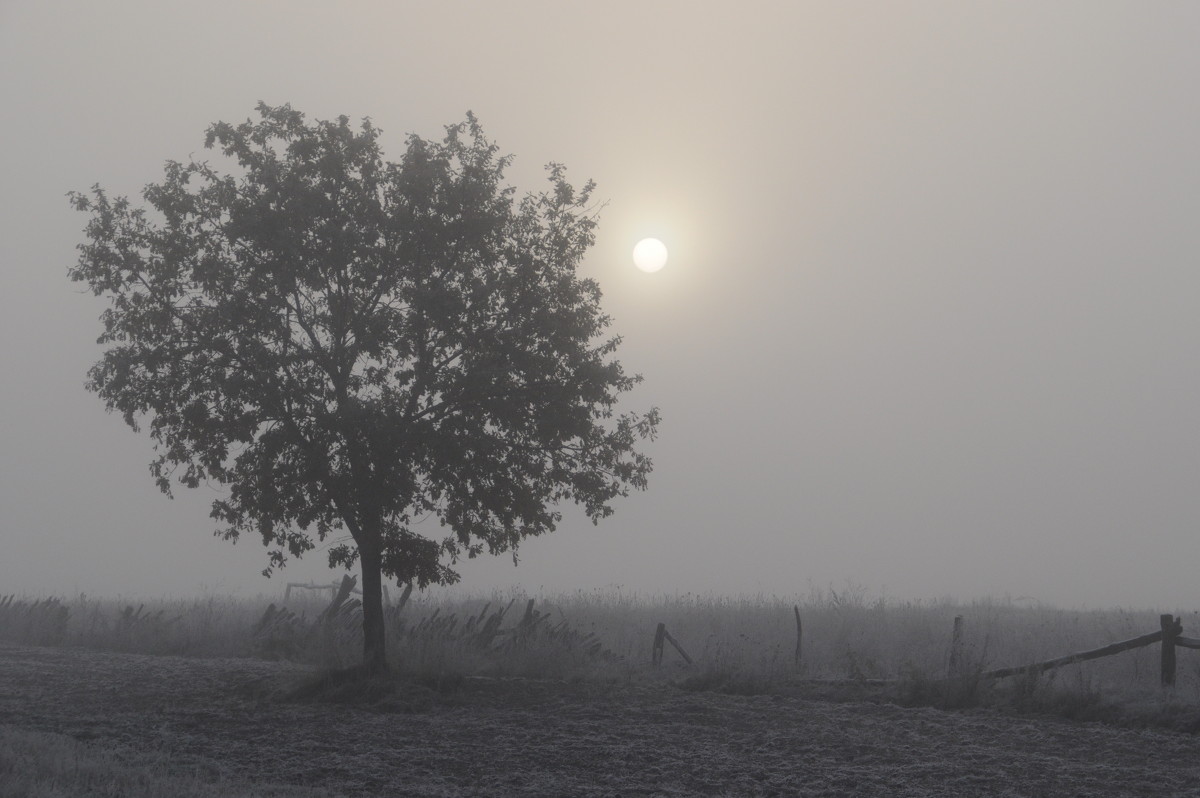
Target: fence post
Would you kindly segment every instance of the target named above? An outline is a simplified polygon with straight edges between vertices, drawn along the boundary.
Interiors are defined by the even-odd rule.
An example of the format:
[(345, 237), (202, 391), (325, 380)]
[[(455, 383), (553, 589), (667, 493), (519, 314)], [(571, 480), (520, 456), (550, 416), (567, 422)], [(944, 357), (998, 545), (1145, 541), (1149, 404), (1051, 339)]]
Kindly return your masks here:
[(410, 581), (406, 584), (405, 588), (400, 597), (396, 608), (398, 611), (403, 609), (407, 603), (411, 595), (413, 588), (413, 582)]
[(1160, 624), (1162, 631), (1161, 656), (1161, 684), (1165, 687), (1175, 686), (1176, 665), (1175, 638), (1181, 634), (1181, 621), (1170, 614), (1161, 614), (1160, 619)]
[(956, 615), (954, 619), (950, 654), (948, 668), (948, 678), (955, 678), (959, 673), (961, 666), (961, 658), (963, 623), (963, 615)]
[(330, 605), (317, 617), (322, 620), (328, 621), (332, 620), (340, 608), (350, 596), (357, 582), (357, 576), (343, 575), (341, 584), (334, 583), (335, 593)]
[(666, 642), (670, 643), (689, 666), (694, 662), (678, 641), (674, 639), (670, 633), (663, 626), (663, 636)]
[(796, 642), (794, 659), (797, 672), (801, 671), (802, 637), (802, 624), (798, 605), (794, 605), (794, 609), (796, 626)]
[(652, 663), (653, 667), (657, 667), (661, 664), (663, 653), (663, 645), (666, 632), (665, 627), (665, 623), (660, 622), (657, 627), (654, 639), (652, 651)]

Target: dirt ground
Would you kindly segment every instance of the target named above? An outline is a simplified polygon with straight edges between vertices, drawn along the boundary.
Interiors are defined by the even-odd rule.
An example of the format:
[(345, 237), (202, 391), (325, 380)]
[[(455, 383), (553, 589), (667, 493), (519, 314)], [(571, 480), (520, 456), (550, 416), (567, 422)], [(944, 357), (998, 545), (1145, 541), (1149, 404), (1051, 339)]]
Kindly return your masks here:
[(1200, 736), (1161, 731), (1135, 730), (1052, 719), (1017, 718), (981, 711), (951, 712), (864, 702), (833, 703), (790, 696), (742, 697), (681, 691), (667, 685), (613, 685), (469, 680), (448, 699), (415, 687), (412, 694), (368, 709), (282, 700), (276, 688), (303, 675), (299, 667), (252, 660), (182, 659), (0, 644), (0, 722), (15, 727), (64, 734), (118, 750), (156, 752), (188, 772), (316, 787), (335, 796), (691, 796), (1200, 796)]

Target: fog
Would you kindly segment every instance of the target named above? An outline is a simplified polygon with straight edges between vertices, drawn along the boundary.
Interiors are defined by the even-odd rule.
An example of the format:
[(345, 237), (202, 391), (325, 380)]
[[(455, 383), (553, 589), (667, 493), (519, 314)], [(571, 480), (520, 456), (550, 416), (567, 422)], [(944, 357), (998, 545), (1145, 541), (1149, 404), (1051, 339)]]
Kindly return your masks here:
[[(592, 591), (790, 595), (850, 584), (895, 599), (1013, 597), (1061, 605), (1196, 610), (1200, 539), (1200, 151), (1198, 4), (1085, 1), (1046, 3), (531, 3), (0, 3), (0, 397), (0, 594), (244, 595), (281, 590), (284, 582), (334, 579), (319, 550), (265, 580), (266, 550), (252, 538), (232, 545), (212, 536), (214, 487), (161, 496), (148, 472), (153, 447), (82, 386), (95, 359), (103, 303), (67, 280), (86, 218), (68, 207), (65, 193), (95, 185), (135, 198), (167, 160), (202, 156), (206, 126), (251, 117), (256, 102), (289, 103), (312, 118), (372, 117), (389, 158), (399, 160), (408, 132), (432, 138), (471, 109), (503, 151), (517, 156), (508, 178), (522, 191), (542, 188), (545, 162), (564, 162), (576, 184), (593, 178), (606, 205), (585, 272), (601, 284), (626, 369), (645, 375), (627, 406), (663, 410), (649, 490), (629, 496), (597, 527), (570, 506), (557, 533), (523, 543), (517, 568), (508, 556), (465, 563), (461, 590)], [(672, 254), (661, 273), (638, 273), (629, 252), (642, 236), (662, 238)]]

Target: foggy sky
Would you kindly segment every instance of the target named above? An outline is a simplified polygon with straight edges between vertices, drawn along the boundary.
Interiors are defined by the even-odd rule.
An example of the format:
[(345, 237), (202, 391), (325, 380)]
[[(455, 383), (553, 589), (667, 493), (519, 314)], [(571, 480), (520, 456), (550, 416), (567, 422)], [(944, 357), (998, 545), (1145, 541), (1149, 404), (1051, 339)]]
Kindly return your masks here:
[[(371, 116), (393, 161), (410, 131), (432, 138), (472, 109), (501, 150), (517, 156), (508, 178), (522, 191), (541, 188), (545, 162), (564, 162), (577, 185), (592, 177), (607, 205), (585, 271), (601, 283), (627, 369), (645, 375), (627, 407), (663, 409), (649, 491), (617, 503), (615, 515), (595, 527), (573, 506), (556, 534), (524, 542), (518, 569), (507, 556), (465, 564), (462, 588), (789, 595), (852, 583), (891, 598), (1026, 597), (1062, 605), (1197, 610), (1200, 557), (1200, 110), (1200, 4), (1083, 2), (722, 3), (320, 3), (0, 2), (0, 397), (0, 593), (174, 595), (274, 592), (288, 580), (333, 579), (319, 550), (265, 581), (266, 552), (256, 539), (233, 546), (211, 536), (210, 488), (161, 496), (147, 472), (153, 446), (83, 389), (104, 305), (67, 279), (86, 218), (70, 209), (64, 194), (100, 183), (113, 194), (138, 195), (168, 160), (202, 156), (205, 127), (252, 116), (256, 102), (289, 103), (314, 118)], [(651, 234), (670, 247), (668, 267), (650, 276), (632, 268), (630, 249)]]

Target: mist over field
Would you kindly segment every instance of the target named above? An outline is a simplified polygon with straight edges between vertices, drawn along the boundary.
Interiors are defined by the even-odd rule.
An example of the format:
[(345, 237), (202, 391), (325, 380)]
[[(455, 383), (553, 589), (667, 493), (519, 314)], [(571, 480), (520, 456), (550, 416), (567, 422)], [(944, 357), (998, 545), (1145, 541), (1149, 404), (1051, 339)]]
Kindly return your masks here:
[[(1120, 2), (715, 5), (687, 3), (503, 4), (8, 2), (0, 6), (0, 330), (0, 594), (167, 597), (279, 595), (287, 582), (334, 581), (320, 548), (265, 581), (266, 552), (251, 536), (233, 546), (212, 536), (215, 484), (162, 497), (147, 470), (153, 446), (83, 388), (105, 304), (68, 280), (86, 219), (65, 198), (96, 183), (134, 200), (170, 159), (203, 158), (206, 127), (250, 118), (257, 102), (289, 103), (312, 119), (372, 118), (387, 159), (399, 160), (409, 132), (434, 139), (471, 109), (513, 164), (507, 176), (520, 192), (543, 188), (545, 162), (563, 162), (576, 185), (594, 178), (603, 210), (582, 274), (599, 282), (626, 369), (646, 377), (623, 401), (624, 410), (662, 409), (648, 491), (633, 493), (596, 527), (572, 505), (555, 533), (523, 541), (518, 555), (462, 561), (459, 594), (735, 595), (793, 598), (846, 587), (898, 601), (1011, 597), (1021, 606), (1124, 607), (1179, 613), (1195, 611), (1200, 560), (1200, 313), (1200, 226), (1200, 104), (1195, 103), (1200, 5)], [(643, 237), (661, 238), (671, 256), (653, 275), (634, 269), (631, 250)], [(431, 517), (413, 528), (436, 539), (446, 534)]]

